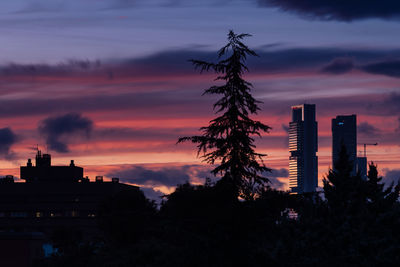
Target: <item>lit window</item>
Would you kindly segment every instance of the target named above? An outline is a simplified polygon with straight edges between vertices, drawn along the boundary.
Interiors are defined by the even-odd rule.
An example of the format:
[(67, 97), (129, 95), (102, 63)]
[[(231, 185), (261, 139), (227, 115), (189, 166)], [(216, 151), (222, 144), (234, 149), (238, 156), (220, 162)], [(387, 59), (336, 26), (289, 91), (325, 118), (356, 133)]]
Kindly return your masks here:
[(36, 218), (43, 217), (43, 212), (36, 212), (35, 215)]

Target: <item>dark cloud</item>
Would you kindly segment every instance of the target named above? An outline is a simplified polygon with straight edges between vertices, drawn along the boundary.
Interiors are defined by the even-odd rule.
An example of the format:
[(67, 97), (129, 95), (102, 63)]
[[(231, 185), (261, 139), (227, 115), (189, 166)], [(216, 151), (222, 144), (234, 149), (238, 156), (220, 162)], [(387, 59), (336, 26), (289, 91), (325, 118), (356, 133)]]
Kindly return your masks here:
[(400, 117), (398, 117), (398, 126), (395, 131), (395, 132), (400, 133)]
[[(301, 48), (283, 48), (278, 45), (274, 45), (271, 50), (271, 45), (257, 47), (256, 51), (260, 57), (255, 58), (251, 56), (248, 60), (248, 65), (251, 73), (268, 73), (291, 72), (301, 70), (315, 71), (320, 70), (325, 73), (340, 74), (351, 71), (356, 65), (366, 65), (360, 70), (376, 74), (377, 72), (372, 62), (382, 61), (382, 65), (388, 64), (393, 68), (392, 64), (386, 62), (387, 58), (400, 57), (400, 50), (351, 49), (331, 47)], [(140, 58), (136, 58), (112, 63), (111, 69), (115, 77), (131, 75), (168, 75), (187, 74), (191, 75), (195, 72), (188, 59), (199, 59), (214, 62), (217, 60), (216, 55), (214, 51), (205, 51), (193, 49), (181, 49), (175, 50), (163, 51), (152, 55)], [(394, 76), (388, 70), (385, 74), (382, 70), (383, 75)]]
[(13, 63), (6, 65), (0, 66), (0, 76), (7, 77), (11, 77), (15, 76), (19, 77), (24, 76), (32, 77), (41, 76), (67, 76), (75, 74), (89, 73), (90, 72), (98, 69), (102, 66), (100, 61), (78, 60), (70, 60), (62, 63), (52, 65), (48, 64), (19, 64)]
[(280, 169), (273, 169), (271, 170), (273, 171), (264, 173), (263, 175), (269, 179), (271, 183), (271, 187), (278, 189), (282, 189), (283, 188), (285, 184), (278, 180), (280, 179), (277, 178), (287, 178), (289, 174), (287, 169), (283, 168)]
[(288, 177), (289, 173), (287, 169), (283, 168), (279, 169), (272, 169), (272, 170), (268, 175), (269, 177), (273, 177), (276, 178), (281, 177), (285, 178)]
[(381, 132), (379, 129), (372, 125), (367, 122), (363, 122), (358, 125), (357, 126), (357, 132), (362, 135), (368, 137), (374, 137), (379, 136)]
[(93, 127), (93, 123), (90, 119), (83, 117), (79, 114), (74, 113), (70, 113), (60, 116), (54, 117), (50, 117), (40, 122), (38, 129), (41, 134), (46, 137), (46, 143), (49, 147), (49, 149), (62, 153), (69, 152), (67, 141), (71, 136), (75, 136), (83, 134), (87, 137), (89, 136), (91, 132)]
[[(153, 168), (145, 166), (130, 166), (112, 173), (107, 176), (118, 177), (124, 182), (136, 184), (145, 188), (162, 186), (173, 187), (187, 182), (196, 183), (204, 183), (206, 178), (217, 179), (210, 172), (212, 168), (211, 166), (203, 165), (182, 165), (184, 166), (172, 167)], [(288, 177), (288, 170), (284, 168), (279, 169), (272, 169), (272, 172), (267, 172), (263, 174), (266, 177), (271, 181), (271, 186), (275, 188), (283, 188), (284, 183), (280, 182), (278, 178), (284, 178)]]
[(161, 202), (162, 198), (165, 194), (162, 192), (149, 187), (143, 187), (139, 188), (144, 192), (145, 195), (148, 199), (153, 200), (157, 203), (159, 204)]
[(120, 177), (122, 181), (132, 183), (139, 185), (150, 186), (166, 186), (171, 187), (190, 181), (190, 177), (188, 171), (189, 166), (177, 167), (166, 167), (159, 169), (151, 169), (146, 167), (140, 166), (133, 166), (113, 173), (112, 176)]
[(18, 140), (18, 138), (16, 134), (9, 128), (3, 128), (1, 129), (0, 130), (0, 155), (8, 159), (12, 158), (13, 153), (11, 151), (11, 146), (17, 142)]
[(289, 147), (289, 126), (287, 124), (283, 124), (281, 125), (282, 129), (288, 134), (285, 135), (284, 144), (285, 147)]
[(396, 0), (382, 0), (380, 1), (374, 0), (302, 0), (257, 0), (259, 5), (269, 7), (277, 7), (283, 10), (299, 14), (311, 18), (326, 20), (353, 21), (354, 20), (370, 18), (381, 18), (385, 19), (398, 18), (400, 14), (400, 2)]
[(400, 94), (396, 92), (391, 92), (393, 93), (387, 94), (385, 95), (383, 99), (377, 99), (373, 102), (368, 104), (367, 109), (371, 114), (388, 116), (392, 116), (394, 115), (396, 116), (400, 115)]
[[(75, 95), (64, 98), (50, 99), (43, 98), (39, 99), (29, 99), (29, 102), (25, 99), (0, 99), (0, 113), (4, 117), (14, 117), (24, 115), (30, 116), (33, 115), (39, 115), (53, 113), (63, 113), (72, 110), (81, 112), (86, 111), (107, 110), (111, 111), (124, 110), (134, 110), (135, 112), (131, 114), (131, 117), (151, 117), (155, 115), (159, 117), (178, 117), (183, 118), (192, 117), (204, 113), (204, 106), (212, 106), (212, 100), (204, 97), (200, 99), (201, 92), (198, 87), (194, 90), (174, 90), (142, 92), (123, 93), (112, 95), (101, 94), (82, 97), (83, 96)], [(185, 85), (185, 89), (189, 87)]]
[[(187, 134), (192, 129), (186, 128), (142, 128), (138, 129), (132, 128), (114, 127), (112, 128), (98, 128), (93, 132), (92, 137), (93, 139), (106, 140), (128, 140), (153, 141), (162, 141), (169, 140), (173, 143), (175, 143), (178, 137), (182, 135)], [(197, 133), (197, 127), (192, 131)]]
[[(166, 50), (144, 57), (121, 60), (86, 61), (82, 60), (69, 61), (53, 65), (43, 64), (12, 64), (0, 66), (0, 77), (16, 77), (20, 79), (23, 75), (29, 78), (47, 77), (76, 77), (87, 76), (110, 81), (122, 78), (138, 78), (159, 76), (164, 77), (191, 75), (196, 73), (188, 59), (199, 59), (207, 61), (217, 61), (216, 53), (194, 45), (193, 47), (176, 50)], [(398, 61), (387, 61), (387, 58), (400, 58), (400, 50), (382, 50), (352, 49), (329, 47), (303, 48), (287, 48), (271, 49), (269, 44), (255, 49), (260, 57), (248, 59), (248, 65), (251, 73), (269, 73), (290, 72), (302, 70), (314, 71), (321, 70), (326, 73), (339, 74), (350, 71), (356, 64), (361, 66), (360, 70), (375, 74), (381, 74), (399, 78)]]
[(349, 72), (354, 68), (354, 64), (352, 59), (348, 58), (337, 58), (335, 59), (327, 65), (321, 69), (322, 74), (323, 73), (336, 74), (343, 74)]
[[(248, 65), (251, 73), (268, 73), (291, 72), (301, 70), (307, 70), (313, 72), (320, 69), (323, 73), (342, 74), (350, 71), (355, 68), (355, 64), (363, 66), (359, 70), (374, 74), (381, 74), (394, 77), (398, 77), (397, 61), (389, 62), (386, 58), (400, 57), (400, 50), (395, 50), (351, 49), (329, 47), (270, 49), (269, 45), (260, 47), (256, 50), (260, 57), (256, 58), (252, 57), (248, 59)], [(192, 75), (194, 72), (193, 68), (188, 59), (199, 59), (207, 61), (215, 62), (217, 59), (214, 51), (205, 51), (193, 49), (182, 49), (178, 50), (163, 51), (149, 56), (111, 63), (110, 68), (115, 77), (153, 75)], [(380, 61), (382, 63), (374, 63)]]
[(386, 170), (386, 172), (385, 176), (384, 176), (382, 181), (384, 182), (386, 186), (388, 186), (392, 183), (396, 184), (395, 185), (399, 182), (400, 182), (400, 169), (394, 169), (392, 170)]
[(400, 60), (395, 60), (393, 61), (387, 61), (376, 63), (369, 64), (361, 67), (362, 70), (368, 73), (384, 75), (397, 78), (400, 78)]
[(367, 63), (375, 59), (384, 57), (389, 54), (396, 55), (400, 55), (400, 51), (369, 50), (361, 49), (351, 49), (328, 47), (318, 47), (314, 48), (289, 48), (269, 51), (269, 50), (256, 51), (261, 56), (258, 58), (249, 58), (249, 64), (251, 71), (264, 72), (275, 72), (279, 71), (288, 72), (296, 70), (309, 70), (320, 69), (336, 59), (347, 58), (351, 58), (359, 63)]
[(329, 97), (313, 98), (313, 103), (317, 104), (318, 111), (318, 115), (327, 116), (325, 115), (336, 116), (338, 112), (341, 114), (366, 114), (376, 116), (396, 116), (400, 114), (400, 94), (395, 92), (387, 93), (376, 92), (376, 94), (360, 94), (356, 96), (348, 97), (350, 96), (335, 96)]

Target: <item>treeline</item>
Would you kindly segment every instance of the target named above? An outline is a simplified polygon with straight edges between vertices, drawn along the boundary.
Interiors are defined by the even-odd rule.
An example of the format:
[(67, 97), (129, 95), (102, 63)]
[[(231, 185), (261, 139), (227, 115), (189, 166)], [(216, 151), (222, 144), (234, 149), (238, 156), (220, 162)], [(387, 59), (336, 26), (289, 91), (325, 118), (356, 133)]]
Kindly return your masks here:
[(343, 152), (334, 170), (330, 170), (324, 182), (323, 192), (300, 195), (292, 195), (286, 192), (264, 187), (253, 200), (245, 200), (235, 199), (230, 196), (223, 183), (214, 184), (207, 182), (203, 185), (182, 184), (171, 194), (166, 196), (158, 210), (155, 203), (145, 198), (144, 193), (122, 193), (104, 202), (98, 224), (103, 234), (98, 239), (84, 242), (75, 238), (61, 239), (56, 243), (60, 251), (48, 259), (38, 262), (37, 266), (235, 266), (396, 266), (400, 261), (400, 221), (399, 186), (385, 186), (378, 175), (376, 165), (370, 164), (367, 181), (363, 180), (360, 175), (351, 176), (352, 165), (347, 161), (347, 153)]
[(201, 71), (213, 71), (218, 75), (216, 80), (222, 83), (206, 89), (203, 94), (216, 94), (221, 96), (214, 106), (214, 110), (221, 115), (210, 121), (209, 126), (200, 128), (201, 135), (180, 138), (178, 142), (190, 141), (196, 145), (205, 162), (216, 166), (211, 173), (220, 175), (221, 179), (214, 184), (208, 181), (203, 185), (182, 184), (171, 194), (166, 196), (159, 209), (140, 191), (136, 193), (125, 192), (115, 196), (103, 203), (98, 219), (101, 232), (98, 238), (87, 241), (80, 240), (79, 235), (66, 234), (55, 236), (53, 242), (58, 249), (58, 253), (47, 259), (38, 262), (36, 266), (144, 266), (244, 266), (398, 266), (400, 262), (400, 222), (399, 185), (384, 185), (375, 165), (371, 164), (366, 182), (359, 174), (352, 176), (352, 165), (344, 148), (340, 154), (340, 158), (325, 177), (322, 194), (314, 193), (294, 195), (268, 187), (268, 178), (261, 175), (269, 170), (263, 163), (262, 159), (265, 155), (255, 152), (254, 136), (260, 136), (272, 128), (248, 116), (257, 114), (259, 102), (251, 96), (252, 85), (241, 77), (247, 70), (246, 57), (258, 55), (241, 41), (249, 34), (236, 34), (230, 30), (227, 43), (218, 53), (219, 60), (216, 64), (192, 59), (193, 64)]

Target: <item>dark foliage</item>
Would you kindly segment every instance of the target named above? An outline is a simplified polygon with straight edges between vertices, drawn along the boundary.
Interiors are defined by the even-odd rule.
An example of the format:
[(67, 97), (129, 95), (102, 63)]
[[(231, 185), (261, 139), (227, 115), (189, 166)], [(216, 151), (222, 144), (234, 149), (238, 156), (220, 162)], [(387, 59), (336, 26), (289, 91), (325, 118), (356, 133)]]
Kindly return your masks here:
[(231, 187), (234, 197), (240, 196), (247, 199), (253, 199), (258, 188), (264, 186), (269, 180), (260, 174), (265, 171), (271, 171), (262, 163), (263, 154), (256, 153), (253, 135), (261, 136), (261, 132), (268, 132), (270, 127), (258, 121), (252, 120), (248, 115), (256, 114), (259, 109), (258, 105), (260, 102), (254, 99), (251, 94), (252, 85), (243, 79), (242, 75), (248, 70), (246, 63), (247, 56), (258, 56), (255, 52), (249, 49), (241, 40), (249, 34), (236, 34), (231, 30), (228, 35), (228, 44), (221, 48), (218, 53), (220, 60), (217, 64), (198, 60), (191, 60), (195, 67), (202, 72), (211, 70), (218, 74), (216, 80), (222, 80), (225, 84), (213, 86), (206, 90), (203, 94), (215, 94), (223, 96), (214, 104), (214, 110), (222, 115), (210, 121), (209, 126), (200, 128), (203, 134), (199, 136), (184, 137), (179, 139), (178, 143), (185, 141), (190, 141), (198, 144), (198, 153), (203, 153), (204, 161), (210, 164), (217, 163), (217, 167), (211, 172), (215, 175), (219, 173), (222, 177), (221, 182)]
[(154, 202), (149, 200), (145, 197), (143, 192), (139, 190), (135, 191), (127, 190), (128, 191), (123, 191), (105, 200), (101, 205), (99, 217), (99, 226), (105, 234), (106, 240), (119, 246), (123, 246), (127, 243), (135, 242), (148, 235), (149, 235), (156, 219), (156, 206)]
[(343, 145), (340, 152), (338, 160), (334, 164), (335, 168), (330, 170), (326, 178), (323, 182), (324, 186), (324, 194), (330, 209), (337, 214), (341, 214), (350, 212), (359, 212), (366, 207), (365, 206), (367, 196), (366, 193), (366, 185), (359, 174), (352, 175), (353, 163), (349, 161), (349, 158), (345, 146)]
[[(173, 193), (166, 195), (158, 211), (153, 202), (148, 200), (140, 190), (136, 192), (124, 192), (104, 201), (99, 218), (99, 225), (102, 233), (98, 238), (87, 241), (81, 240), (79, 235), (68, 230), (55, 233), (52, 241), (59, 249), (58, 253), (37, 263), (37, 266), (121, 266), (194, 266), (345, 266), (397, 266), (400, 261), (400, 206), (398, 201), (400, 189), (400, 184), (385, 186), (375, 164), (371, 163), (366, 182), (358, 174), (352, 175), (353, 168), (344, 146), (334, 167), (324, 179), (323, 197), (316, 193), (293, 195), (264, 186), (267, 181), (257, 173), (269, 169), (258, 162), (263, 155), (255, 153), (252, 135), (260, 135), (260, 131), (268, 131), (269, 127), (259, 122), (251, 120), (248, 115), (257, 111), (257, 101), (250, 96), (250, 84), (240, 77), (247, 68), (244, 63), (247, 55), (256, 55), (240, 41), (248, 35), (236, 35), (230, 31), (228, 44), (220, 50), (220, 57), (230, 50), (232, 55), (215, 64), (199, 61), (192, 62), (203, 70), (213, 70), (221, 75), (217, 79), (226, 81), (226, 85), (210, 87), (205, 94), (222, 94), (223, 96), (214, 106), (223, 115), (211, 121), (209, 126), (201, 128), (203, 135), (181, 138), (180, 142), (187, 140), (198, 143), (199, 153), (204, 152), (204, 159), (211, 164), (222, 161), (212, 172), (222, 174), (222, 179), (214, 185), (208, 179), (204, 185), (180, 184)], [(245, 198), (239, 201), (238, 194)]]

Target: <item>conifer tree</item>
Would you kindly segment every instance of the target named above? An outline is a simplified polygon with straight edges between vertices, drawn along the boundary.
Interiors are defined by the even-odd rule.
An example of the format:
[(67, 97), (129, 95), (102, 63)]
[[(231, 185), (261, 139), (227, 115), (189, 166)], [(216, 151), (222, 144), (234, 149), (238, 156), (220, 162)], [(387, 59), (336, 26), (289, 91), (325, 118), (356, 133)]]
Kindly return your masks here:
[(218, 165), (211, 171), (215, 175), (220, 174), (222, 177), (217, 185), (223, 184), (231, 189), (235, 197), (240, 196), (246, 199), (253, 199), (259, 187), (263, 186), (270, 181), (261, 174), (271, 170), (264, 165), (262, 158), (266, 155), (255, 152), (254, 136), (261, 137), (261, 133), (270, 131), (270, 127), (249, 117), (250, 114), (257, 114), (259, 101), (255, 100), (251, 94), (252, 83), (245, 81), (242, 77), (248, 69), (246, 65), (247, 56), (258, 56), (255, 52), (251, 50), (241, 41), (250, 34), (236, 34), (231, 30), (228, 35), (228, 43), (218, 51), (219, 62), (211, 63), (199, 60), (190, 60), (199, 71), (213, 71), (218, 75), (216, 80), (223, 81), (224, 85), (215, 85), (205, 90), (203, 94), (216, 94), (222, 96), (214, 105), (215, 113), (223, 113), (211, 121), (207, 127), (199, 128), (203, 135), (179, 138), (178, 142), (189, 141), (198, 144), (198, 156), (201, 152), (205, 162)]
[(352, 174), (353, 166), (353, 162), (351, 162), (347, 153), (346, 147), (342, 144), (338, 159), (334, 164), (334, 169), (329, 170), (327, 177), (323, 180), (325, 197), (330, 208), (339, 213), (361, 211), (365, 206), (367, 194), (366, 189), (366, 183), (362, 179), (359, 173), (355, 175)]
[(368, 203), (371, 211), (376, 212), (374, 213), (380, 212), (384, 212), (392, 208), (395, 203), (399, 197), (400, 186), (398, 183), (395, 187), (393, 183), (385, 188), (385, 185), (382, 181), (382, 177), (379, 177), (378, 174), (377, 166), (372, 162), (369, 166), (367, 185), (368, 187)]

